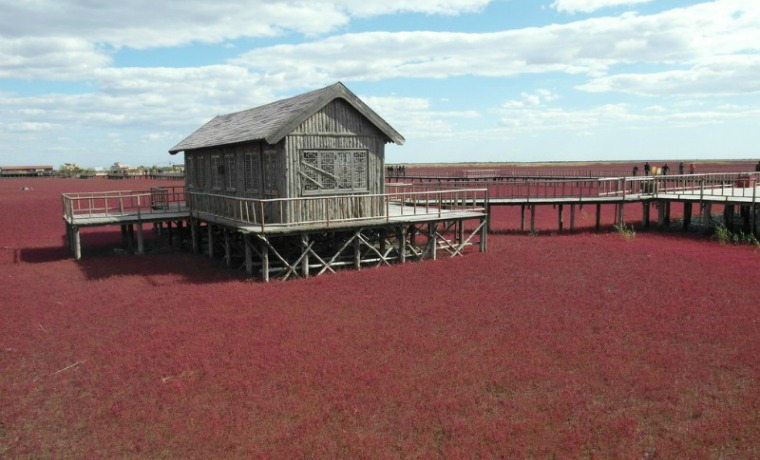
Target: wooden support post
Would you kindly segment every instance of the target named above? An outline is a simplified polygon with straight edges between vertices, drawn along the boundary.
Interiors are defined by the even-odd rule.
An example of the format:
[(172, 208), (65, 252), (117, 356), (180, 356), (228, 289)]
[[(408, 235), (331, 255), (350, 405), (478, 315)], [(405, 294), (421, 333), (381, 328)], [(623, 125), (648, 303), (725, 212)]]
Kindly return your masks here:
[(558, 231), (561, 233), (563, 230), (563, 204), (559, 204), (558, 207)]
[(617, 222), (617, 225), (622, 226), (626, 225), (625, 224), (624, 217), (624, 203), (622, 202), (617, 204), (617, 214), (616, 218)]
[(601, 204), (597, 202), (596, 206), (595, 227), (595, 231), (598, 232), (600, 231), (601, 209)]
[(712, 203), (708, 202), (704, 202), (702, 210), (702, 224), (704, 232), (708, 232), (712, 230), (712, 222), (711, 215), (712, 213), (711, 208)]
[(418, 231), (417, 227), (413, 224), (412, 224), (409, 230), (409, 243), (414, 247), (418, 246), (417, 245), (417, 235)]
[(724, 215), (724, 223), (726, 228), (732, 231), (734, 230), (734, 205), (730, 204), (725, 204), (723, 213)]
[(525, 231), (525, 211), (526, 207), (524, 204), (519, 207), (521, 208), (520, 215), (520, 231), (523, 232)]
[(252, 259), (252, 254), (253, 252), (251, 246), (251, 240), (250, 235), (246, 234), (243, 237), (244, 250), (245, 256), (245, 267), (247, 275), (251, 276), (253, 274)]
[(143, 225), (141, 221), (136, 224), (137, 228), (137, 254), (139, 255), (143, 255), (144, 253), (144, 244)]
[(437, 223), (429, 223), (429, 233), (431, 240), (432, 245), (431, 248), (431, 257), (433, 260), (437, 260), (437, 250), (438, 244), (437, 227)]
[(76, 226), (72, 226), (73, 242), (73, 248), (74, 256), (75, 260), (80, 260), (82, 255), (81, 252), (81, 241), (79, 228)]
[(687, 231), (689, 227), (691, 221), (692, 211), (692, 203), (690, 202), (684, 202), (683, 207), (684, 205), (683, 218), (683, 231)]
[[(487, 251), (487, 236), (488, 232), (487, 229), (487, 225), (483, 225), (481, 229), (480, 238), (480, 252), (484, 252), (483, 253)], [(489, 219), (490, 214), (484, 218)]]
[(358, 271), (361, 267), (361, 239), (360, 237), (361, 229), (357, 231), (354, 237), (353, 245), (354, 247), (354, 266)]
[(214, 254), (214, 243), (213, 228), (213, 224), (209, 223), (207, 224), (208, 242), (208, 254), (209, 258), (213, 258)]
[(128, 254), (133, 254), (134, 252), (135, 239), (134, 238), (134, 228), (133, 224), (129, 224), (128, 223), (127, 228)]
[(406, 227), (402, 224), (397, 231), (397, 241), (399, 258), (401, 263), (405, 263), (406, 259)]
[(263, 239), (261, 242), (261, 247), (260, 251), (262, 262), (262, 279), (265, 283), (269, 281), (269, 250), (268, 246)]
[(189, 223), (191, 235), (191, 239), (192, 253), (197, 255), (199, 251), (198, 232), (198, 223), (195, 219), (191, 219)]
[(575, 229), (575, 205), (571, 203), (570, 208), (570, 230), (572, 233)]
[(67, 222), (65, 220), (65, 244), (67, 248), (72, 249), (72, 248), (71, 225)]
[(665, 225), (669, 225), (671, 221), (671, 202), (666, 200), (665, 205)]
[(648, 201), (644, 201), (642, 202), (643, 224), (644, 228), (649, 228), (650, 226), (650, 202)]
[[(457, 236), (456, 243), (457, 245), (461, 245), (464, 241), (464, 224), (463, 220), (459, 220), (458, 222), (457, 220)], [(490, 231), (490, 226), (487, 225), (487, 227), (486, 231)], [(486, 214), (489, 215), (491, 214)]]
[(224, 238), (225, 262), (226, 265), (229, 269), (232, 265), (232, 258), (231, 241), (230, 230), (225, 227), (223, 231)]
[(309, 256), (308, 252), (309, 248), (309, 236), (307, 233), (303, 233), (301, 239), (301, 245), (303, 253), (302, 262), (302, 274), (303, 278), (309, 278)]
[(530, 205), (530, 215), (531, 213), (530, 222), (530, 233), (533, 234), (535, 233), (535, 215), (536, 205)]
[(128, 238), (127, 230), (127, 226), (123, 224), (121, 226), (120, 224), (122, 245), (123, 249), (128, 247), (128, 242), (127, 238)]
[(167, 235), (168, 245), (171, 247), (173, 244), (173, 237), (172, 224), (171, 220), (166, 222), (167, 228)]
[(659, 201), (658, 204), (658, 229), (662, 230), (663, 229), (665, 228), (666, 224), (666, 202), (664, 201)]
[(752, 204), (754, 205), (751, 205), (751, 212), (752, 216), (750, 232), (754, 235), (757, 235), (758, 231), (758, 218), (760, 217), (760, 213), (758, 213), (758, 208), (756, 204)]

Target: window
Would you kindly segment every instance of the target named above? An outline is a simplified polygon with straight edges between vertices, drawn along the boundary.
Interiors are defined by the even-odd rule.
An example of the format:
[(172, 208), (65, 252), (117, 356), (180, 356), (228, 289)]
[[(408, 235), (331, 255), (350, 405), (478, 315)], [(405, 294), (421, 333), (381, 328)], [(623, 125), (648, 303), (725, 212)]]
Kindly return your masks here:
[(277, 185), (280, 174), (280, 170), (277, 155), (277, 150), (275, 145), (265, 145), (262, 150), (263, 159), (263, 179), (264, 193), (268, 195), (278, 195)]
[(260, 164), (258, 151), (246, 152), (244, 156), (244, 187), (246, 191), (258, 194), (260, 193)]
[(218, 154), (212, 154), (211, 157), (211, 181), (213, 190), (218, 190), (222, 188), (223, 182), (224, 169), (222, 156)]
[(366, 150), (352, 151), (332, 151), (310, 150), (302, 152), (302, 166), (300, 174), (302, 178), (303, 190), (304, 194), (367, 191), (367, 170), (368, 156)]
[(200, 189), (204, 189), (206, 185), (206, 178), (205, 171), (206, 173), (204, 157), (203, 155), (196, 155), (194, 159), (195, 161), (195, 173), (196, 175), (195, 186)]
[(235, 190), (236, 186), (236, 168), (235, 153), (234, 152), (230, 153), (226, 153), (224, 157), (224, 171), (225, 187), (229, 190)]

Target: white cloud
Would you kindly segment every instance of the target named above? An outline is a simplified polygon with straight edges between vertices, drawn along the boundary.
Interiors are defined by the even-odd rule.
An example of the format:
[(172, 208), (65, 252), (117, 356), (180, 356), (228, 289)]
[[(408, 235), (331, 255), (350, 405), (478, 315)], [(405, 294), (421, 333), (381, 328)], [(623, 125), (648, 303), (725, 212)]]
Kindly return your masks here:
[[(629, 13), (616, 17), (593, 18), (566, 24), (489, 33), (413, 32), (373, 32), (339, 35), (307, 43), (282, 45), (255, 49), (231, 61), (235, 65), (245, 66), (268, 77), (291, 81), (297, 86), (341, 80), (379, 80), (391, 78), (449, 78), (457, 76), (508, 77), (525, 74), (552, 73), (585, 74), (598, 79), (583, 89), (602, 91), (607, 77), (619, 66), (652, 65), (676, 67), (698, 79), (701, 72), (692, 72), (689, 68), (703, 68), (716, 61), (716, 57), (725, 56), (739, 61), (760, 52), (760, 7), (755, 3), (737, 0), (722, 0), (645, 16)], [(725, 72), (724, 79), (711, 79), (720, 94), (725, 87), (740, 83)], [(630, 80), (623, 78), (617, 82), (622, 85)]]
[(146, 0), (127, 0), (99, 2), (80, 0), (42, 0), (30, 1), (0, 0), (0, 31), (8, 38), (20, 38), (32, 36), (76, 36), (92, 42), (118, 47), (146, 48), (184, 45), (193, 42), (217, 43), (242, 37), (265, 37), (277, 35), (286, 30), (307, 35), (327, 33), (347, 24), (352, 17), (360, 16), (364, 17), (409, 12), (451, 15), (481, 10), (491, 0), (387, 0), (380, 2), (361, 0), (319, 0), (307, 2), (300, 0), (218, 0), (211, 2), (204, 0), (186, 0), (180, 3)]
[(555, 0), (551, 6), (561, 12), (574, 13), (580, 12), (585, 13), (593, 12), (608, 7), (627, 6), (652, 2), (652, 0)]

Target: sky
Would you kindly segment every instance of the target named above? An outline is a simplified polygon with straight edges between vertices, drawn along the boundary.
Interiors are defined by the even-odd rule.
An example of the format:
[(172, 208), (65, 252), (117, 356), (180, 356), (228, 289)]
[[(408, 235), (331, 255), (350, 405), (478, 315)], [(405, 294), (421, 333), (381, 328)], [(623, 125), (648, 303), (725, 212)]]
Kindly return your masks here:
[(183, 162), (182, 155), (168, 155), (168, 150), (216, 115), (238, 111), (342, 82), (407, 139), (403, 146), (387, 145), (386, 163), (591, 161), (679, 159), (755, 159), (760, 157), (760, 6), (759, 0), (186, 0), (179, 2), (160, 0), (0, 0), (0, 165), (60, 165), (73, 162), (82, 167), (107, 167), (117, 161), (134, 166), (166, 166)]

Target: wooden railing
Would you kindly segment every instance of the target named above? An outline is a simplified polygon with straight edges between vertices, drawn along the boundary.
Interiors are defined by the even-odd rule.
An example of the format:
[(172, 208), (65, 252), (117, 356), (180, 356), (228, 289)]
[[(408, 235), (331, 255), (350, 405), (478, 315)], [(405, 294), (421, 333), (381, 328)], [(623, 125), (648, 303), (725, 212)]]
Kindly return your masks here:
[(184, 187), (157, 187), (149, 190), (133, 191), (92, 192), (66, 193), (62, 194), (62, 201), (65, 219), (72, 220), (77, 217), (116, 216), (134, 214), (149, 214), (163, 212), (180, 211), (185, 209), (185, 198)]
[(483, 187), (487, 189), (491, 199), (539, 200), (544, 199), (620, 198), (633, 197), (640, 198), (655, 197), (667, 194), (713, 196), (718, 195), (730, 198), (752, 198), (753, 202), (757, 199), (757, 187), (760, 183), (760, 173), (713, 173), (705, 174), (611, 177), (584, 179), (520, 179), (489, 181), (443, 180), (431, 183), (421, 182), (386, 184), (386, 187), (406, 191), (432, 191), (444, 189)]
[(460, 211), (484, 212), (488, 202), (488, 191), (483, 188), (478, 189), (465, 189), (426, 191), (415, 191), (395, 190), (390, 193), (268, 199), (258, 199), (234, 197), (224, 195), (192, 192), (187, 193), (188, 205), (193, 212), (228, 220), (234, 223), (259, 227), (263, 231), (270, 225), (316, 225), (328, 227), (343, 223), (383, 219), (389, 221), (395, 217), (426, 216), (441, 216), (447, 212)]

